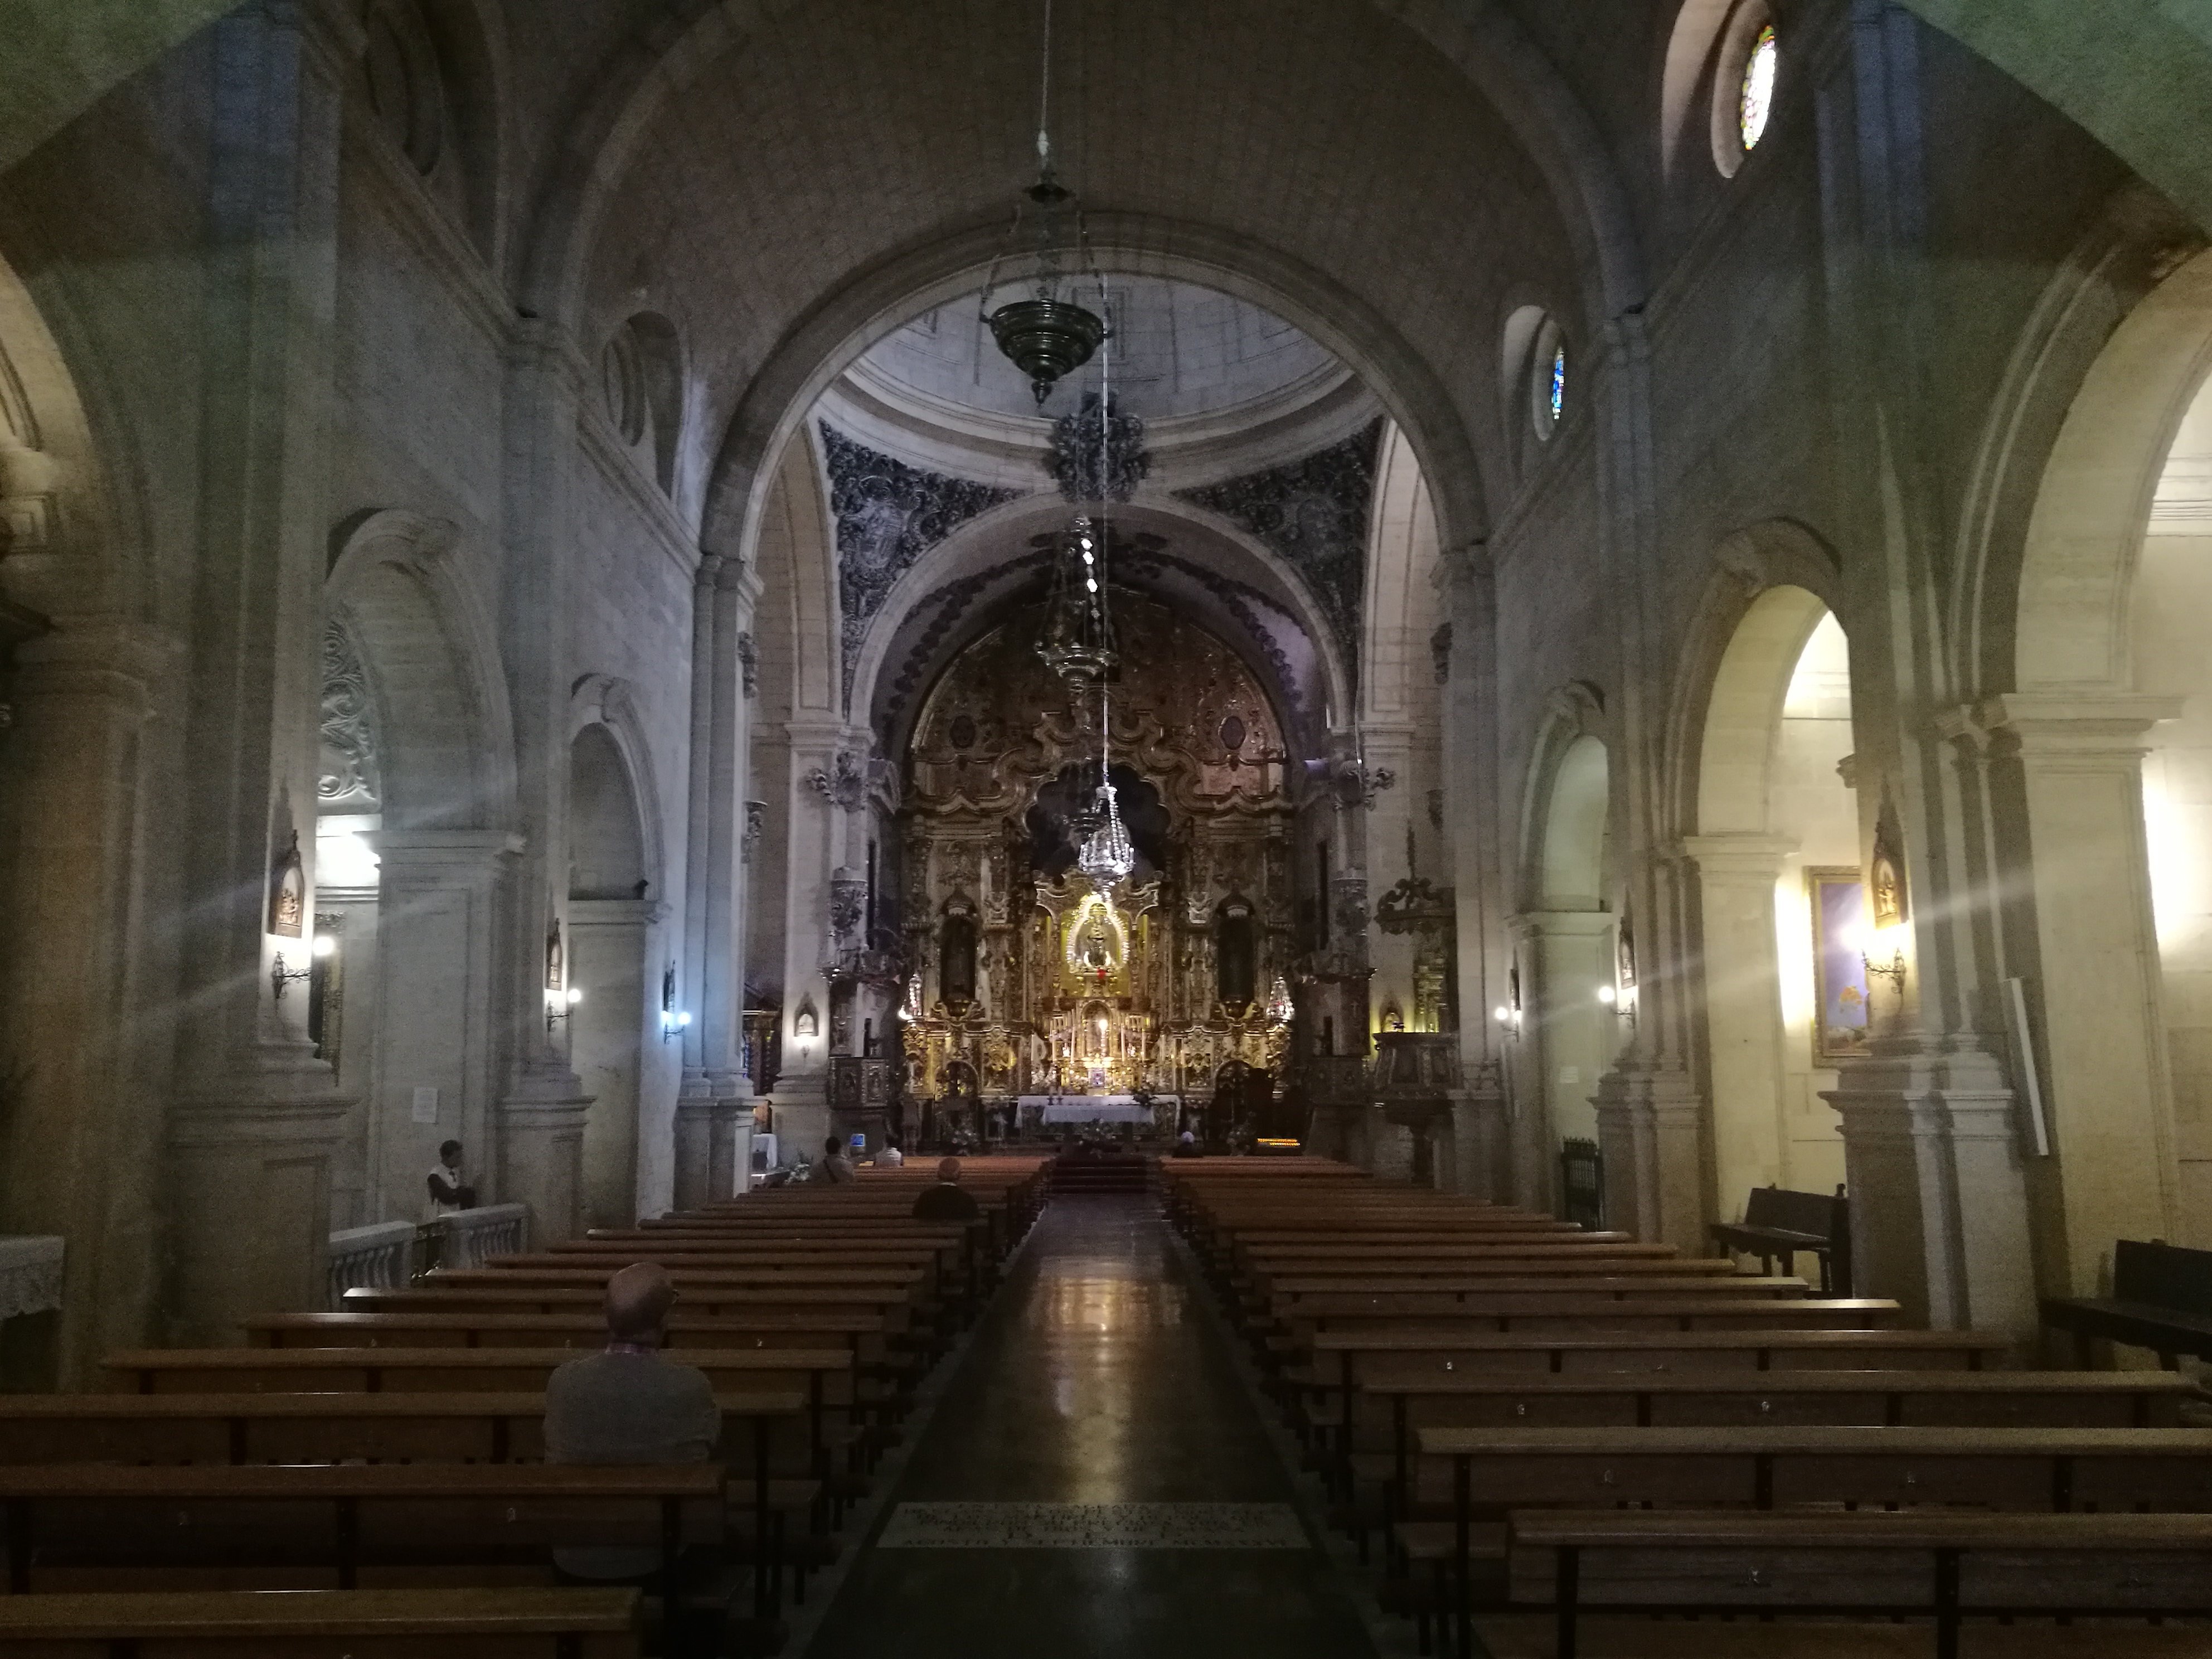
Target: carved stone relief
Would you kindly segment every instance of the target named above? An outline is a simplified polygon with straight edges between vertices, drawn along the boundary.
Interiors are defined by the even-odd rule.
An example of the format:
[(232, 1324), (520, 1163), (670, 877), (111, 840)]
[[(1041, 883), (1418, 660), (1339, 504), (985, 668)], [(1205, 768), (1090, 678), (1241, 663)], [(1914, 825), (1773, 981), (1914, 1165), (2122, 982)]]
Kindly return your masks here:
[(325, 623), (322, 644), (322, 685), (318, 799), (322, 810), (377, 811), (381, 793), (372, 695), (362, 661), (344, 626), (334, 620)]

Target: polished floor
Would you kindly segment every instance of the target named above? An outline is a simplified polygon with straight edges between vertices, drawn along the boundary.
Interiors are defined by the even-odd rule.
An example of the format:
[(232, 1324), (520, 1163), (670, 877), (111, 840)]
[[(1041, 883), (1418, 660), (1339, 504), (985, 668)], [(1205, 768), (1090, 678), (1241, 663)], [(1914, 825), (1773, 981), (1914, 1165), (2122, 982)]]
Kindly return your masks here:
[(1288, 1506), (1292, 1492), (1216, 1326), (1206, 1317), (1150, 1197), (1062, 1197), (1049, 1206), (948, 1388), (886, 1508), (807, 1650), (807, 1659), (1373, 1659), (1364, 1623)]

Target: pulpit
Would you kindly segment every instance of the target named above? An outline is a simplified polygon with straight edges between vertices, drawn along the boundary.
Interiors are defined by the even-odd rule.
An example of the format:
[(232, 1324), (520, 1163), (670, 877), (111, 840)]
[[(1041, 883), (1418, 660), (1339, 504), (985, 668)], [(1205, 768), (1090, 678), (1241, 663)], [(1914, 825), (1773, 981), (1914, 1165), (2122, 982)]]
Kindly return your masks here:
[(849, 1138), (857, 1133), (866, 1137), (865, 1145), (872, 1151), (883, 1146), (891, 1097), (892, 1060), (884, 1057), (836, 1055), (830, 1058), (829, 1098), (830, 1133)]
[(1376, 1175), (1408, 1180), (1419, 1186), (1436, 1187), (1439, 1143), (1448, 1146), (1453, 1109), (1462, 1090), (1457, 1036), (1450, 1033), (1396, 1032), (1378, 1034), (1372, 1091), (1376, 1119), (1370, 1128)]

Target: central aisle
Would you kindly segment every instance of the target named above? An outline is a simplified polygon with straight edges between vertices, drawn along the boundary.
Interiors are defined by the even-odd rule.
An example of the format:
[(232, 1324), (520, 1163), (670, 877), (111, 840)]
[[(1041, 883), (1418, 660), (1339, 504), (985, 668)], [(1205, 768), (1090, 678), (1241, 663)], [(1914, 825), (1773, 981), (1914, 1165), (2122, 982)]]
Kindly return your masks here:
[(1170, 1507), (1111, 1517), (1121, 1526), (1148, 1529), (1240, 1526), (1297, 1540), (1293, 1518), (1283, 1509), (1218, 1511), (1181, 1505), (1287, 1505), (1292, 1492), (1215, 1326), (1200, 1308), (1150, 1195), (1060, 1197), (1049, 1206), (939, 1407), (889, 1505), (887, 1523), (860, 1553), (807, 1652), (807, 1659), (1370, 1659), (1374, 1649), (1322, 1557), (1310, 1547), (1001, 1547), (987, 1543), (913, 1548), (878, 1542), (1024, 1524), (1046, 1528), (1084, 1525), (1080, 1511), (901, 1510), (951, 1503), (1065, 1504), (1148, 1504)]

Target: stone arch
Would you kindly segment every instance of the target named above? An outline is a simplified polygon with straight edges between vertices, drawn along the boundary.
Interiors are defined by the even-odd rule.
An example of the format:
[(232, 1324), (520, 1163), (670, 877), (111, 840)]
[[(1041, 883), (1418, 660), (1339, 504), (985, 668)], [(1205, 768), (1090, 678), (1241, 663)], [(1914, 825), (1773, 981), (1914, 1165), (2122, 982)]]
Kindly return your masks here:
[[(1482, 469), (1449, 393), (1424, 359), (1385, 318), (1333, 279), (1299, 261), (1210, 228), (1128, 214), (1098, 214), (1089, 221), (1092, 246), (1102, 269), (1177, 277), (1266, 307), (1301, 329), (1359, 374), (1413, 445), (1435, 492), (1439, 532), (1447, 545), (1480, 539), (1487, 520)], [(771, 466), (823, 392), (871, 345), (914, 317), (975, 291), (988, 271), (1001, 240), (999, 226), (978, 227), (872, 267), (817, 307), (763, 364), (732, 414), (711, 473), (702, 513), (704, 539), (748, 553), (775, 474)]]
[(483, 830), (505, 826), (514, 811), (512, 727), (494, 625), (461, 568), (457, 531), (450, 523), (387, 509), (367, 514), (340, 527), (325, 590), (325, 607), (343, 620), (360, 648), (374, 688), (383, 744), (386, 827), (414, 830)]
[[(666, 851), (663, 818), (650, 745), (631, 682), (619, 677), (594, 673), (580, 679), (569, 702), (568, 730), (572, 757), (588, 751), (593, 763), (594, 808), (588, 813), (571, 810), (580, 823), (587, 817), (607, 830), (600, 848), (624, 873), (623, 896), (641, 879), (649, 884), (648, 898), (657, 902), (666, 901)], [(621, 827), (621, 815), (610, 816), (609, 802), (626, 803), (628, 828)], [(580, 867), (585, 861), (572, 847), (572, 863)]]
[[(1551, 693), (1528, 776), (1522, 817), (1520, 891), (1526, 908), (1547, 908), (1551, 897), (1563, 896), (1553, 884), (1558, 880), (1581, 877), (1585, 890), (1564, 896), (1585, 901), (1569, 908), (1600, 908), (1606, 891), (1597, 882), (1593, 837), (1599, 845), (1608, 830), (1604, 814), (1590, 817), (1590, 803), (1606, 799), (1604, 759), (1610, 732), (1601, 694), (1586, 682), (1574, 682)], [(1562, 835), (1556, 852), (1551, 850), (1555, 816)], [(1567, 767), (1571, 754), (1577, 757), (1572, 770)]]
[(357, 75), (368, 114), (421, 179), (425, 189), (449, 211), (488, 264), (496, 264), (503, 221), (507, 76), (504, 27), (496, 8), (482, 0), (370, 0), (362, 15), (362, 52)]
[[(580, 1155), (581, 1199), (588, 1225), (629, 1226), (638, 1218), (641, 1129), (649, 1115), (664, 1136), (672, 1127), (672, 1089), (661, 1089), (647, 1040), (661, 988), (650, 967), (653, 929), (666, 908), (649, 896), (653, 859), (641, 781), (605, 708), (611, 695), (602, 686), (596, 717), (577, 723), (569, 744), (566, 974), (568, 990), (579, 999), (568, 1009), (564, 1033), (569, 1062), (592, 1100), (584, 1115)], [(659, 1112), (647, 1112), (647, 1094), (668, 1096)]]
[(2079, 386), (2045, 466), (2021, 552), (2010, 680), (2022, 692), (2104, 694), (2130, 691), (2131, 584), (2148, 529), (2151, 504), (2182, 420), (2212, 368), (2212, 253), (2201, 253), (2185, 262), (2128, 313)]

